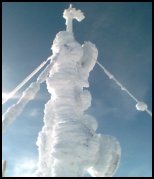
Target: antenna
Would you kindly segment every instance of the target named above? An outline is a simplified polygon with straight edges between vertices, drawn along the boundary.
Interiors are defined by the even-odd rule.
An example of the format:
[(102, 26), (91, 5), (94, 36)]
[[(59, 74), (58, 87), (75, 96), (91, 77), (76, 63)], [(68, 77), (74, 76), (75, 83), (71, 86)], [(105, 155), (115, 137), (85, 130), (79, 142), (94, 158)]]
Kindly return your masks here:
[(80, 22), (85, 18), (85, 17), (82, 11), (81, 10), (77, 10), (74, 8), (72, 8), (72, 4), (70, 4), (69, 8), (64, 10), (63, 15), (63, 16), (66, 20), (66, 24), (65, 22), (66, 26), (66, 31), (71, 32), (73, 32), (73, 28), (72, 25), (73, 27), (72, 23), (73, 19), (75, 19)]

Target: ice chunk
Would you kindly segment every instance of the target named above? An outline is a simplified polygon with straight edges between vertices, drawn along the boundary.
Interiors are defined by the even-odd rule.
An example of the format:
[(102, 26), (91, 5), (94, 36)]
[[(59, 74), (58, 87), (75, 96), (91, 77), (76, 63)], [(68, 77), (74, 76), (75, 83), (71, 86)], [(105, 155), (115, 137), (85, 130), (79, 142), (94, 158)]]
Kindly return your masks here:
[(103, 135), (99, 134), (98, 137), (100, 142), (100, 146), (99, 151), (97, 157), (97, 159), (94, 165), (88, 169), (88, 172), (92, 175), (90, 176), (97, 177), (109, 177), (113, 176), (117, 169), (118, 168), (121, 154), (121, 150), (120, 145), (116, 138), (112, 137), (113, 136)]
[(140, 111), (144, 111), (147, 110), (147, 104), (143, 102), (138, 102), (136, 105), (136, 109)]

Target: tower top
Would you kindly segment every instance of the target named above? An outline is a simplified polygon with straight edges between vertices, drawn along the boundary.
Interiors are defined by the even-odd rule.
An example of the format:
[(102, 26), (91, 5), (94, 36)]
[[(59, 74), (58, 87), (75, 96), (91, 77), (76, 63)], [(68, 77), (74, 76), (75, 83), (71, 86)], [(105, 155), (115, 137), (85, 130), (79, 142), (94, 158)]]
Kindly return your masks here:
[(65, 22), (66, 26), (66, 31), (71, 32), (73, 32), (72, 22), (74, 18), (75, 19), (80, 22), (81, 21), (85, 18), (85, 17), (82, 11), (81, 10), (77, 10), (74, 8), (72, 8), (72, 4), (70, 4), (69, 8), (64, 10), (63, 15), (63, 16), (66, 20), (66, 24)]

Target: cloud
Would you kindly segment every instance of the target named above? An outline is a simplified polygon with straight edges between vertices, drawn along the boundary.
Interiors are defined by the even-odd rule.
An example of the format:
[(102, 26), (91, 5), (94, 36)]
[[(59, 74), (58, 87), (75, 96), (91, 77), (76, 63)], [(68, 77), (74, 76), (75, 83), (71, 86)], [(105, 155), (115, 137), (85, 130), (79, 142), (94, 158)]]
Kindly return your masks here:
[(92, 105), (89, 109), (88, 111), (92, 114), (96, 116), (97, 118), (101, 118), (113, 114), (117, 113), (118, 109), (116, 105), (115, 106), (111, 106), (108, 104), (106, 102), (103, 97), (102, 95), (99, 99), (93, 98), (92, 101)]
[(12, 173), (12, 177), (35, 177), (35, 172), (37, 165), (37, 161), (35, 159), (29, 158), (20, 158), (19, 160), (15, 161), (14, 166)]
[(39, 115), (39, 110), (36, 108), (35, 108), (31, 110), (28, 115), (31, 117), (35, 117)]

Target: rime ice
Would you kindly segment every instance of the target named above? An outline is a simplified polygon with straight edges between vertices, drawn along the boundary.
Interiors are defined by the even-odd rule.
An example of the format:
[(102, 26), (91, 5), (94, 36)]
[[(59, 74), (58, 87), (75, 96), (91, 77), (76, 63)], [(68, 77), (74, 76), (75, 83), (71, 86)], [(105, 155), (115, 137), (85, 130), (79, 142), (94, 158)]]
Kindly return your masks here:
[[(67, 31), (62, 31), (57, 34), (55, 39), (51, 48), (53, 52), (54, 60), (54, 66), (48, 71), (50, 75), (46, 78), (47, 90), (52, 96), (45, 106), (44, 115), (44, 125), (38, 137), (37, 143), (39, 150), (39, 162), (37, 175), (43, 177), (83, 177), (86, 170), (93, 176), (112, 176), (116, 170), (119, 163), (120, 155), (121, 152), (119, 143), (116, 139), (110, 136), (101, 135), (96, 133), (97, 125), (96, 119), (85, 112), (91, 105), (91, 93), (85, 88), (89, 87), (88, 79), (90, 72), (95, 66), (98, 54), (97, 48), (90, 42), (86, 42), (81, 46), (75, 39), (72, 30), (68, 30), (68, 23), (66, 23), (67, 27)], [(64, 13), (66, 16), (66, 9)], [(67, 15), (68, 20), (69, 22), (69, 18)]]
[[(41, 83), (46, 82), (48, 92), (50, 93), (51, 97), (45, 105), (44, 114), (44, 125), (39, 135), (36, 143), (38, 147), (39, 154), (38, 169), (36, 175), (42, 177), (82, 177), (87, 171), (92, 177), (113, 176), (119, 164), (121, 152), (120, 144), (114, 137), (96, 133), (98, 125), (96, 119), (92, 116), (86, 113), (86, 111), (91, 105), (92, 96), (88, 90), (89, 84), (88, 80), (90, 72), (92, 71), (96, 63), (98, 55), (98, 51), (94, 44), (90, 42), (86, 42), (82, 45), (75, 40), (72, 27), (72, 21), (74, 18), (80, 22), (84, 17), (82, 12), (71, 7), (64, 11), (63, 17), (66, 19), (66, 24), (67, 26), (66, 31), (62, 31), (57, 34), (51, 48), (53, 53), (53, 55), (46, 60), (23, 81), (13, 92), (18, 90), (30, 79), (46, 64), (49, 59), (51, 63), (44, 69), (38, 77), (36, 82), (32, 83), (23, 93), (23, 94), (16, 104), (10, 107), (3, 116), (3, 129), (12, 122), (13, 122), (18, 115), (22, 112), (27, 103), (35, 97), (40, 88)], [(110, 73), (106, 71), (107, 75), (112, 78)]]
[(3, 115), (2, 118), (2, 130), (4, 131), (8, 125), (9, 125), (22, 113), (24, 109), (27, 104), (28, 103), (35, 98), (36, 95), (40, 88), (40, 84), (36, 82), (33, 82), (22, 94), (22, 95), (16, 104), (14, 104), (10, 107), (7, 110)]
[(76, 10), (74, 7), (73, 9), (71, 3), (69, 8), (64, 10), (63, 16), (66, 20), (66, 24), (65, 22), (67, 28), (66, 31), (71, 32), (72, 32), (72, 23), (73, 19), (75, 19), (80, 22), (81, 21), (85, 18), (83, 12), (82, 14), (81, 10)]
[(136, 105), (136, 109), (140, 111), (146, 111), (147, 109), (147, 104), (146, 104), (143, 102), (138, 102)]

